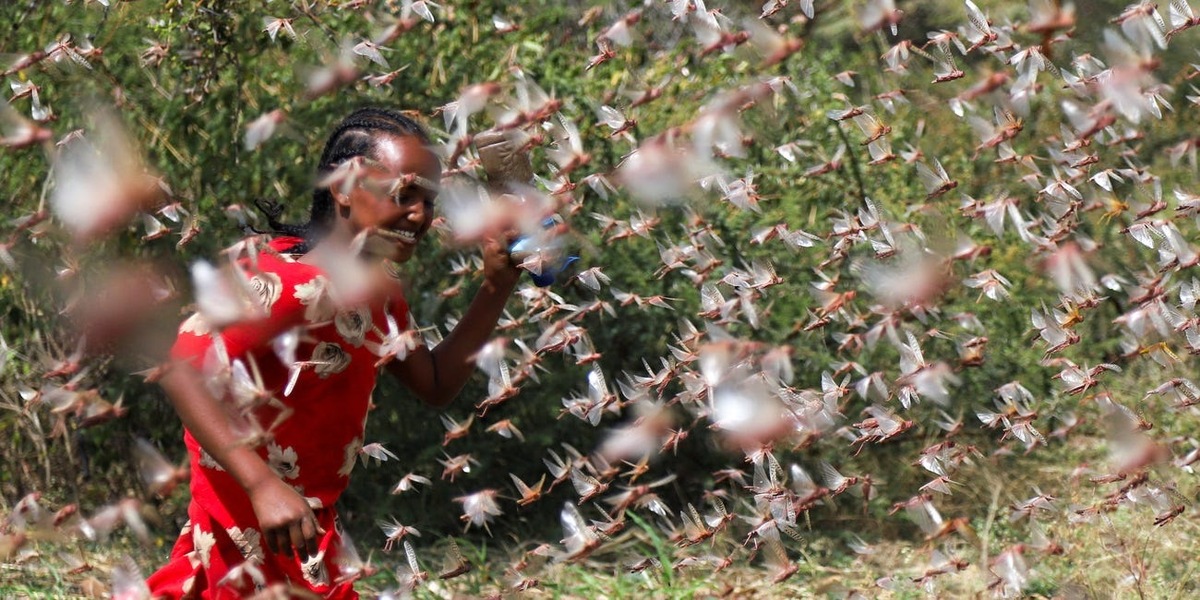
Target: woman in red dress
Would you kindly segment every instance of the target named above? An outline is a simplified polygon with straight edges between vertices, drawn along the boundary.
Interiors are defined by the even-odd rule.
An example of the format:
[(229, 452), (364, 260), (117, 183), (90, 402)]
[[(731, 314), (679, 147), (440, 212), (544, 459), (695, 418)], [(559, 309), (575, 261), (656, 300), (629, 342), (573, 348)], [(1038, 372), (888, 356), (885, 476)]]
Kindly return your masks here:
[(248, 251), (239, 263), (257, 297), (257, 316), (222, 326), (200, 312), (183, 322), (172, 353), (173, 363), (161, 383), (184, 424), (192, 474), (189, 519), (173, 549), (168, 563), (147, 579), (153, 596), (169, 598), (240, 598), (271, 587), (332, 598), (355, 598), (351, 576), (339, 568), (340, 539), (333, 506), (344, 489), (363, 443), (363, 433), (380, 362), (427, 404), (441, 408), (455, 397), (474, 368), (471, 357), (488, 340), (519, 277), (504, 243), (511, 231), (496, 232), (483, 243), (484, 280), (468, 310), (453, 331), (431, 351), (409, 334), (408, 307), (396, 282), (385, 277), (362, 302), (351, 302), (339, 268), (326, 270), (324, 257), (345, 256), (352, 246), (361, 246), (355, 268), (368, 274), (384, 273), (390, 264), (408, 260), (430, 227), (441, 167), (421, 126), (396, 111), (371, 108), (354, 112), (340, 123), (325, 143), (318, 176), (338, 181), (315, 191), (308, 225), (284, 226), (271, 214), (270, 225), (285, 236), (273, 238), (265, 249)]

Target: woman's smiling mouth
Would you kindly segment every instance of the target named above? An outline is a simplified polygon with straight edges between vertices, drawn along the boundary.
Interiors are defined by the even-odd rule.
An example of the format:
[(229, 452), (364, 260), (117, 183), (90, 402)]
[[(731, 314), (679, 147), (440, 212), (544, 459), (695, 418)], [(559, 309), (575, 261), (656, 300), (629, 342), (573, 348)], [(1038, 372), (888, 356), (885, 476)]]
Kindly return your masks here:
[(409, 230), (397, 230), (380, 228), (376, 230), (377, 234), (387, 238), (411, 244), (415, 244), (418, 237), (417, 233)]

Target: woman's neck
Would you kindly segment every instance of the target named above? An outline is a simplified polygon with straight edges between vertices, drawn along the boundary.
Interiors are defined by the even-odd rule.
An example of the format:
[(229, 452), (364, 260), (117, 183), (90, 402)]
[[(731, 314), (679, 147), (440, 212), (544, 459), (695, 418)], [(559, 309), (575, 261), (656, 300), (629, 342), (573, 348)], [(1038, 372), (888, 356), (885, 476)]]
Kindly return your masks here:
[(324, 262), (331, 256), (343, 256), (352, 252), (363, 263), (381, 263), (392, 262), (393, 246), (377, 236), (368, 236), (364, 235), (363, 239), (358, 239), (361, 234), (351, 234), (348, 228), (335, 225), (327, 234), (323, 236), (314, 244), (310, 244), (308, 252), (301, 257), (299, 261), (311, 264), (320, 264)]

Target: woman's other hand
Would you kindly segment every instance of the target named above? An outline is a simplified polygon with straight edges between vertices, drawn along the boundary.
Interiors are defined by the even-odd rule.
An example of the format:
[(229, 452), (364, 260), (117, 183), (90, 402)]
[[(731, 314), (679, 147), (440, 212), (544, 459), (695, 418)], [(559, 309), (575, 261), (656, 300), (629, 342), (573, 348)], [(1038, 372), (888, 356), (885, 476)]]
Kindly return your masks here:
[(304, 561), (319, 551), (318, 542), (325, 532), (320, 526), (313, 511), (305, 499), (290, 486), (279, 478), (266, 478), (249, 490), (249, 497), (263, 533), (265, 545), (273, 552), (288, 556), (294, 548)]
[(516, 284), (521, 274), (521, 270), (512, 259), (509, 250), (510, 244), (521, 234), (516, 228), (505, 228), (499, 232), (485, 237), (482, 245), (483, 267), (485, 285), (490, 285), (499, 291), (510, 291)]

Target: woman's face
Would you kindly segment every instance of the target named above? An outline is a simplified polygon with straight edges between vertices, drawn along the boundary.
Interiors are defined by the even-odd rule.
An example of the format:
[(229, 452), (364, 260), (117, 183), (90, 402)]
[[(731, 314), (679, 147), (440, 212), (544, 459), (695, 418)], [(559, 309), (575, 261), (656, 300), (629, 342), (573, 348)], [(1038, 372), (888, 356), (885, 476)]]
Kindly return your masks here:
[(349, 208), (348, 220), (352, 235), (371, 229), (367, 242), (367, 251), (400, 262), (410, 259), (418, 243), (431, 226), (437, 185), (441, 177), (440, 162), (418, 137), (377, 134), (374, 159), (367, 173), (349, 194), (339, 199), (339, 203)]

